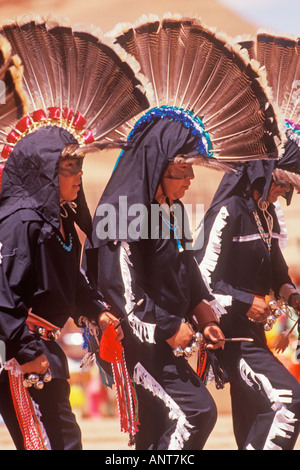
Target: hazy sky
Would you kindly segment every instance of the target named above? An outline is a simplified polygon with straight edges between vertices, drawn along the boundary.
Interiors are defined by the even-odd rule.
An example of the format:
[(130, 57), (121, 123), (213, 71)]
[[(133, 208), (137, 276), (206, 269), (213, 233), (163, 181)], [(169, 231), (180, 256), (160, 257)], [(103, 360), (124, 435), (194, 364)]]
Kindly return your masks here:
[(259, 27), (266, 27), (273, 30), (276, 32), (288, 33), (300, 36), (300, 0), (217, 0), (222, 4), (232, 9)]

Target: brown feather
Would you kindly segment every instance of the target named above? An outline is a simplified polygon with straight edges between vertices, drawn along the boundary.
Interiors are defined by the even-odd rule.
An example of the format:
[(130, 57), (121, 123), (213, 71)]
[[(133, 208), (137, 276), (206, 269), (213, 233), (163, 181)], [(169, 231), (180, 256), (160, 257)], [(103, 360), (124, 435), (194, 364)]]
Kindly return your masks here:
[(9, 41), (13, 53), (20, 57), (24, 68), (23, 81), (24, 88), (29, 98), (29, 113), (37, 109), (42, 109), (47, 113), (48, 107), (70, 108), (74, 115), (78, 112), (86, 119), (86, 128), (91, 130), (96, 140), (107, 138), (108, 142), (115, 139), (118, 126), (123, 133), (124, 124), (149, 106), (149, 102), (146, 96), (149, 88), (145, 79), (139, 72), (139, 66), (128, 56), (123, 51), (117, 52), (116, 48), (108, 41), (104, 40), (98, 28), (82, 25), (75, 31), (65, 22), (52, 17), (45, 19), (41, 17), (30, 17), (24, 16), (18, 22), (5, 24), (0, 31), (0, 35)]
[[(187, 18), (178, 16), (165, 15), (163, 19), (143, 17), (136, 25), (127, 25), (123, 28), (117, 27), (110, 35), (115, 37), (115, 41), (128, 52), (132, 53), (141, 65), (141, 71), (153, 85), (156, 97), (156, 106), (168, 105), (177, 106), (190, 111), (201, 118), (209, 133), (217, 157), (231, 159), (277, 158), (281, 147), (281, 134), (275, 111), (270, 101), (264, 73), (250, 59), (241, 48), (231, 43), (228, 38), (207, 27), (197, 18)], [(254, 45), (250, 40), (248, 46), (253, 57)], [(248, 143), (243, 141), (249, 139)]]

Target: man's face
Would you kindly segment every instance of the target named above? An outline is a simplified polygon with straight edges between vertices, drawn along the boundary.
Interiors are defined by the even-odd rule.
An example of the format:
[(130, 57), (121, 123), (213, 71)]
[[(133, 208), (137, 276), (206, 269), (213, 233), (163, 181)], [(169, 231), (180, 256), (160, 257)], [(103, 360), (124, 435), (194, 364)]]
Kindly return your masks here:
[(194, 180), (194, 174), (193, 170), (192, 165), (187, 163), (177, 164), (170, 162), (162, 177), (161, 183), (165, 196), (170, 200), (174, 201), (174, 200), (182, 198), (189, 187), (193, 178)]
[(72, 159), (64, 158), (59, 161), (59, 171), (58, 169), (59, 177), (59, 181), (60, 195), (62, 200), (69, 201), (74, 201), (76, 198), (81, 185), (82, 169), (82, 159)]
[(268, 198), (267, 200), (271, 203), (275, 203), (277, 200), (279, 196), (285, 196), (291, 189), (291, 185), (288, 183), (275, 182), (273, 181), (268, 194)]

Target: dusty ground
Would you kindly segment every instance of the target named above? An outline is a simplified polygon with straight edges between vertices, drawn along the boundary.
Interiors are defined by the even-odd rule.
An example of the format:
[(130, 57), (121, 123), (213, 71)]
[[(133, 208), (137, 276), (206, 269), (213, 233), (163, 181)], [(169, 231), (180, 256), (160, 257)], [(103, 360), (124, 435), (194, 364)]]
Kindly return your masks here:
[[(74, 409), (77, 419), (82, 431), (83, 443), (84, 450), (100, 450), (104, 451), (119, 450), (133, 450), (128, 445), (128, 438), (126, 434), (120, 432), (119, 417), (87, 418), (82, 418), (81, 409)], [(205, 446), (205, 450), (225, 450), (230, 451), (237, 450), (232, 428), (232, 423), (230, 411), (230, 406), (229, 389), (227, 384), (224, 390), (216, 390), (214, 384), (210, 384), (208, 387), (218, 407), (218, 417), (216, 425)], [(13, 450), (14, 446), (10, 437), (4, 425), (0, 423), (0, 450)], [(295, 450), (300, 450), (300, 437), (295, 447)]]
[[(119, 418), (83, 419), (78, 419), (83, 435), (83, 450), (131, 450), (132, 448), (128, 447), (128, 440), (127, 436), (119, 430)], [(207, 443), (205, 450), (236, 450), (235, 440), (232, 433), (231, 416), (227, 414), (220, 417), (214, 430)], [(4, 425), (0, 425), (0, 450), (14, 450), (14, 446), (8, 433)]]

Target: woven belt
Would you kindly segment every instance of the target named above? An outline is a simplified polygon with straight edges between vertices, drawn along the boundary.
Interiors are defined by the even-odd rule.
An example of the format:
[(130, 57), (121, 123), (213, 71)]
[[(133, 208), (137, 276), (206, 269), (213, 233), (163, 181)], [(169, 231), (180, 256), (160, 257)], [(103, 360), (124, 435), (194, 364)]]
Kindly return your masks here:
[(28, 326), (31, 333), (37, 334), (46, 341), (57, 340), (61, 332), (60, 328), (59, 328), (46, 320), (34, 314), (29, 310), (26, 322)]

